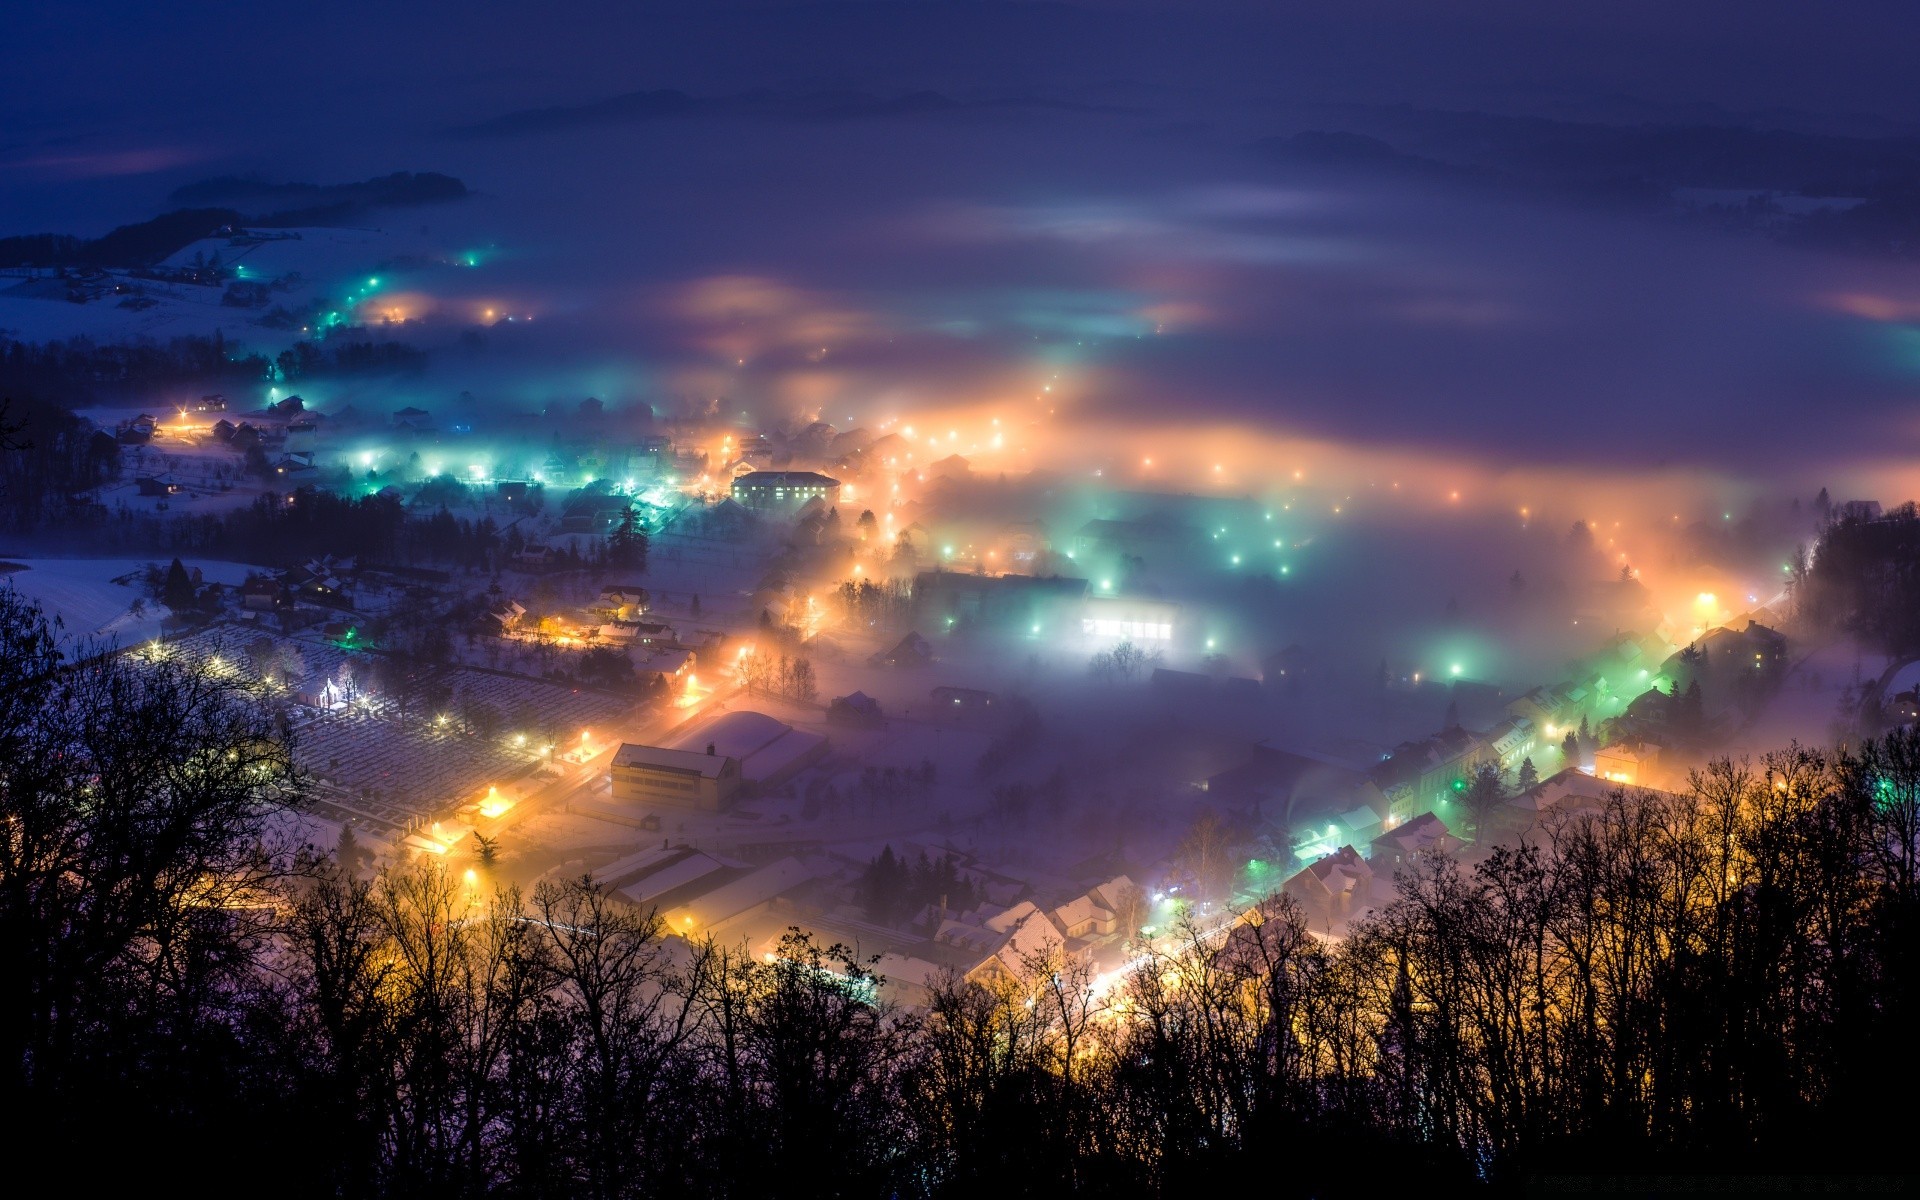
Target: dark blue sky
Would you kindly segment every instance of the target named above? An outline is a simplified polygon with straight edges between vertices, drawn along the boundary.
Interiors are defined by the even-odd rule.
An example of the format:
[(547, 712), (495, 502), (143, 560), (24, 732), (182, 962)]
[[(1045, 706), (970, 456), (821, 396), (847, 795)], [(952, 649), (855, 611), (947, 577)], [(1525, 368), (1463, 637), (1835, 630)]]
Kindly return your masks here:
[[(174, 186), (223, 173), (336, 183), (402, 169), (448, 170), (483, 194), (439, 222), (510, 249), (495, 280), (555, 319), (537, 364), (631, 387), (715, 388), (713, 315), (692, 301), (720, 280), (752, 280), (797, 329), (831, 319), (841, 373), (727, 380), (729, 390), (775, 407), (812, 395), (851, 409), (967, 400), (1063, 357), (1082, 370), (1099, 414), (1146, 420), (1183, 405), (1196, 417), (1316, 437), (1469, 453), (1492, 460), (1700, 461), (1730, 471), (1856, 458), (1863, 432), (1888, 457), (1915, 449), (1901, 414), (1916, 396), (1906, 313), (1920, 311), (1920, 288), (1905, 262), (1812, 252), (1565, 195), (1559, 177), (1516, 189), (1452, 167), (1359, 173), (1277, 162), (1256, 143), (1315, 129), (1357, 129), (1416, 155), (1455, 154), (1477, 134), (1407, 133), (1406, 113), (1476, 111), (1586, 123), (1732, 126), (1878, 138), (1920, 131), (1920, 94), (1909, 85), (1916, 21), (1901, 3), (1467, 3), (1415, 0), (1290, 3), (495, 4), (491, 2), (310, 5), (87, 3), (18, 7), (0, 53), (0, 233), (47, 228), (90, 234), (158, 212)], [(709, 107), (696, 116), (606, 118), (585, 105), (651, 89), (680, 89)], [(855, 91), (882, 102), (928, 90), (951, 102), (937, 111), (821, 116), (819, 95)], [(518, 132), (458, 133), (516, 113), (568, 108)]]

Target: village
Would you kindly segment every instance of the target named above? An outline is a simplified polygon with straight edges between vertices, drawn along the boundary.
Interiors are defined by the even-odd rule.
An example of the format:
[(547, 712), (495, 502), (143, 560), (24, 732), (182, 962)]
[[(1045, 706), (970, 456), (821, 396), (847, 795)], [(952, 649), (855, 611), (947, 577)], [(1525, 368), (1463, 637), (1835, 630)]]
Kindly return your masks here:
[[(1218, 925), (1277, 891), (1293, 896), (1321, 937), (1393, 898), (1397, 873), (1442, 856), (1465, 864), (1633, 789), (1684, 787), (1687, 770), (1787, 692), (1821, 690), (1774, 606), (1733, 615), (1708, 596), (1676, 626), (1627, 573), (1590, 593), (1586, 619), (1618, 628), (1563, 681), (1513, 690), (1446, 667), (1382, 673), (1377, 703), (1404, 728), (1444, 700), (1442, 727), (1397, 741), (1288, 735), (1289, 713), (1327, 693), (1333, 666), (1298, 641), (1222, 652), (1231, 613), (1152, 584), (1145, 562), (1192, 566), (1242, 519), (1272, 530), (1273, 506), (1232, 499), (1088, 519), (1056, 537), (1038, 512), (981, 520), (967, 462), (942, 439), (812, 424), (758, 430), (678, 421), (603, 428), (583, 444), (516, 459), (509, 438), (408, 405), (380, 420), (341, 410), (329, 416), (278, 390), (246, 413), (213, 394), (164, 418), (136, 412), (117, 424), (131, 478), (103, 502), (155, 523), (179, 509), (266, 514), (336, 501), (390, 512), (398, 528), (440, 531), (437, 566), (389, 541), (344, 544), (280, 568), (188, 560), (118, 572), (115, 585), (145, 593), (102, 622), (98, 595), (75, 624), (131, 654), (189, 660), (241, 678), (280, 715), (307, 781), (292, 833), (367, 866), (430, 856), (466, 870), (477, 901), (483, 889), (589, 875), (678, 935), (726, 938), (765, 956), (794, 927), (871, 954), (903, 1003), (945, 974), (1015, 977), (1063, 954), (1115, 979), (1155, 940)], [(28, 594), (80, 564), (7, 563)], [(1278, 539), (1275, 578), (1289, 574), (1301, 544)]]

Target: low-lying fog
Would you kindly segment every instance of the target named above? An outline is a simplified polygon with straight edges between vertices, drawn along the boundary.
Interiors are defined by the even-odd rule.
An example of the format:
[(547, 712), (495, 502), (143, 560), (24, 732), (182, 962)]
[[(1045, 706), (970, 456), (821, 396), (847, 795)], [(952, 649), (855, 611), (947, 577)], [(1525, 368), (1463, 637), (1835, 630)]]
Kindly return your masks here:
[[(456, 174), (479, 194), (457, 205), (389, 215), (455, 251), (481, 247), (479, 268), (463, 274), (381, 265), (410, 320), (381, 330), (436, 350), (424, 378), (304, 389), (320, 406), (433, 407), (469, 390), (485, 415), (598, 396), (611, 407), (918, 429), (923, 446), (967, 456), (988, 504), (1041, 517), (1062, 538), (1082, 521), (1151, 507), (1121, 492), (1207, 496), (1205, 563), (1149, 565), (1142, 582), (1173, 596), (1246, 595), (1218, 638), (1249, 656), (1289, 640), (1322, 645), (1345, 662), (1539, 682), (1587, 637), (1570, 626), (1589, 587), (1634, 569), (1683, 626), (1700, 591), (1766, 600), (1782, 557), (1807, 533), (1787, 505), (1819, 488), (1896, 500), (1912, 494), (1920, 286), (1903, 265), (1816, 253), (1582, 201), (1527, 197), (1469, 180), (1288, 165), (1254, 143), (1316, 126), (1342, 100), (1489, 103), (1473, 72), (1526, 38), (1482, 46), (1434, 6), (1406, 5), (1414, 24), (1476, 47), (1448, 77), (1395, 81), (1393, 45), (1363, 55), (1360, 26), (1320, 21), (1305, 44), (1259, 24), (1280, 75), (1232, 35), (1244, 11), (1223, 5), (1204, 33), (1156, 47), (1153, 20), (1100, 9), (938, 9), (945, 42), (876, 8), (768, 6), (719, 17), (635, 8), (525, 33), (578, 54), (578, 73), (527, 73), (498, 47), (498, 13), (331, 16), (287, 32), (286, 63), (222, 62), (238, 35), (128, 11), (114, 19), (154, 23), (154, 61), (116, 59), (88, 86), (27, 63), (8, 94), (24, 118), (3, 159), (11, 225), (91, 233), (151, 214), (176, 185), (223, 173), (333, 182), (404, 169)], [(1071, 49), (1092, 30), (1110, 34), (1137, 75), (1078, 67)], [(1732, 104), (1758, 101), (1757, 78), (1718, 66), (1696, 82)], [(692, 108), (591, 107), (614, 96), (673, 86), (696, 98)], [(1648, 90), (1660, 102), (1690, 102), (1681, 73), (1667, 68)], [(197, 38), (211, 61), (203, 72), (162, 51)], [(947, 102), (873, 104), (936, 87)], [(1311, 46), (1348, 53), (1353, 73), (1319, 61)], [(1574, 94), (1536, 84), (1516, 106)], [(865, 94), (823, 114), (819, 95)], [(72, 29), (44, 27), (52, 45), (72, 45)]]

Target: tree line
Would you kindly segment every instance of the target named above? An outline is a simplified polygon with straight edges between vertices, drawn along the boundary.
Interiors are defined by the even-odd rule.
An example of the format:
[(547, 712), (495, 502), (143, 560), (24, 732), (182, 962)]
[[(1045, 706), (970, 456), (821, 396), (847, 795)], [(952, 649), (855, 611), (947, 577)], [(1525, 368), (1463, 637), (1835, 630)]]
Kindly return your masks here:
[[(289, 744), (242, 682), (178, 660), (69, 655), (31, 604), (0, 591), (0, 1073), (16, 1167), (55, 1168), (84, 1191), (113, 1181), (203, 1188), (240, 1185), (322, 1196), (1174, 1196), (1239, 1185), (1296, 1196), (1520, 1185), (1537, 1173), (1900, 1171), (1906, 1151), (1890, 1091), (1911, 1076), (1920, 907), (1920, 737), (1908, 731), (1835, 754), (1793, 747), (1753, 765), (1717, 762), (1677, 795), (1617, 792), (1596, 811), (1570, 812), (1470, 868), (1434, 860), (1401, 878), (1396, 899), (1336, 941), (1317, 936), (1290, 900), (1273, 895), (1227, 924), (1178, 919), (1115, 981), (1054, 950), (974, 982), (946, 976), (904, 1008), (870, 957), (795, 932), (768, 958), (694, 930), (681, 939), (586, 876), (518, 893), (441, 862), (367, 872), (296, 844), (278, 814), (302, 801)], [(902, 878), (897, 865), (867, 898), (892, 909)]]

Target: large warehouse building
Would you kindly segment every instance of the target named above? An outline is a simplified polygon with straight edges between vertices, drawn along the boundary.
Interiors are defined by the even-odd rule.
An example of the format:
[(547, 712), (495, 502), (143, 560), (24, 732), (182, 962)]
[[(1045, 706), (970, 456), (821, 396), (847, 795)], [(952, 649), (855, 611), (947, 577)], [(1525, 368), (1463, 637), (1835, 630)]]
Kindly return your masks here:
[(714, 752), (624, 744), (615, 756), (611, 769), (611, 794), (616, 802), (677, 806), (719, 811), (729, 805), (740, 787), (741, 767), (739, 759)]
[(754, 471), (734, 479), (731, 486), (732, 499), (744, 506), (756, 510), (795, 510), (815, 499), (823, 500), (828, 505), (838, 504), (842, 484), (839, 480), (812, 471)]
[(737, 760), (740, 782), (757, 790), (775, 788), (826, 755), (828, 740), (819, 734), (799, 730), (766, 714), (747, 710), (724, 713), (704, 721), (674, 741), (676, 746), (691, 752), (711, 747), (721, 756)]

